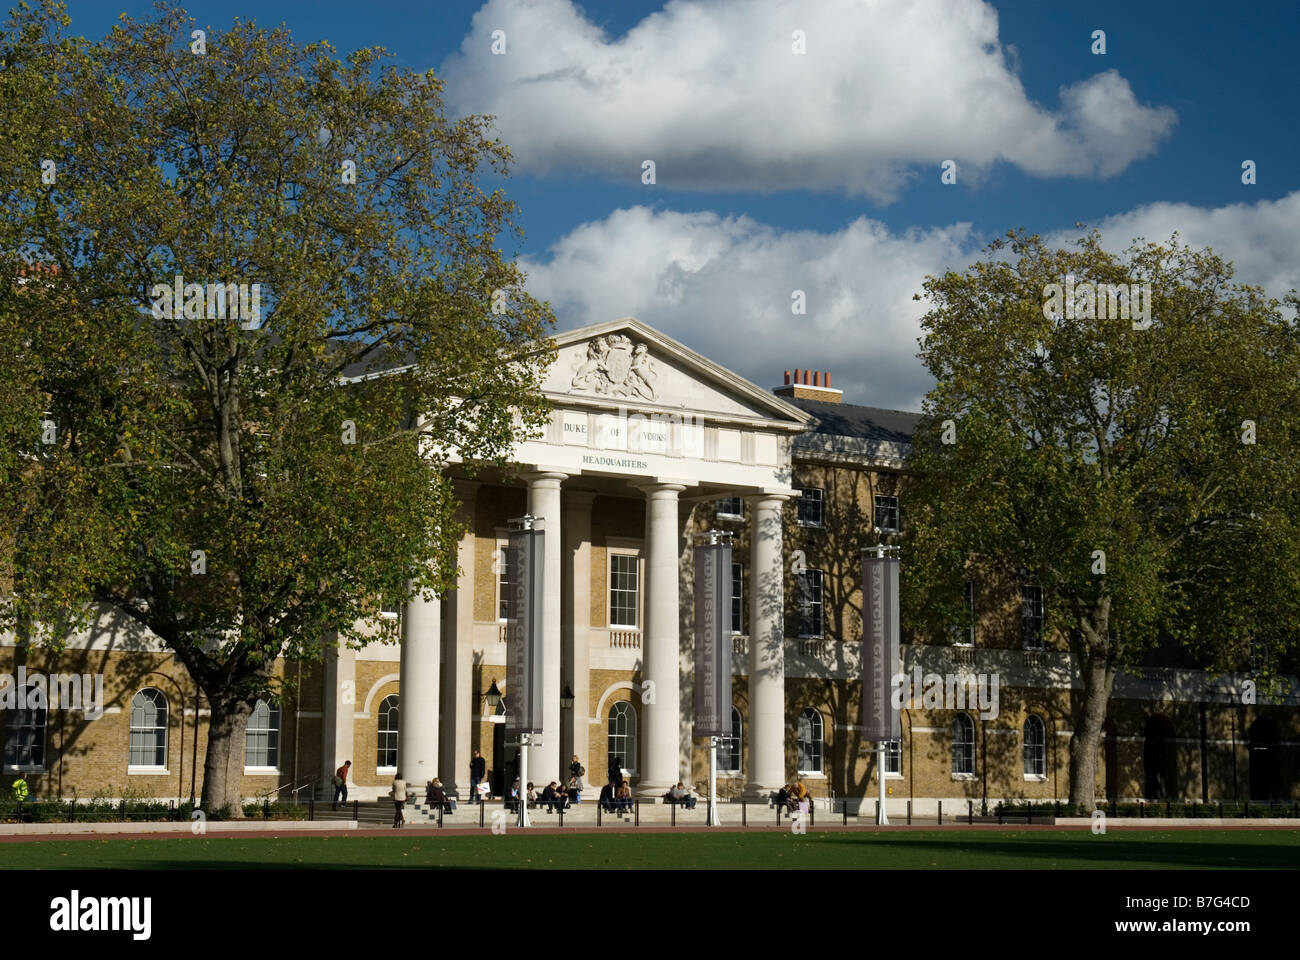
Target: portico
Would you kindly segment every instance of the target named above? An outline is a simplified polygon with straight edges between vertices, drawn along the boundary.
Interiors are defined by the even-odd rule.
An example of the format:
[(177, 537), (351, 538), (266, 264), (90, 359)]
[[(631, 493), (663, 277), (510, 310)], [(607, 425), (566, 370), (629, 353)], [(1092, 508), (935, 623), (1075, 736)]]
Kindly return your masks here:
[[(481, 697), (494, 680), (508, 702), (501, 589), (505, 522), (525, 511), (541, 519), (546, 532), (543, 625), (544, 729), (541, 745), (530, 749), (530, 777), (539, 785), (567, 774), (569, 757), (576, 752), (588, 769), (588, 784), (602, 784), (610, 756), (620, 754), (641, 794), (660, 794), (690, 774), (692, 602), (690, 534), (713, 523), (713, 503), (720, 498), (745, 498), (749, 555), (733, 557), (743, 572), (750, 641), (734, 670), (749, 677), (750, 762), (744, 773), (747, 793), (763, 793), (785, 783), (783, 567), (781, 505), (797, 493), (790, 486), (792, 437), (806, 428), (809, 415), (634, 319), (627, 318), (558, 335), (558, 355), (543, 386), (553, 414), (541, 434), (519, 440), (511, 474), (483, 471), (464, 492), (469, 526), (457, 589), (439, 602), (414, 601), (404, 611), (399, 762), (406, 778), (419, 782), (437, 770), (445, 784), (466, 785), (470, 749), (483, 749), (498, 777), (508, 776), (514, 750), (496, 730), (502, 717), (488, 716)], [(564, 692), (574, 697), (571, 710), (560, 706)]]

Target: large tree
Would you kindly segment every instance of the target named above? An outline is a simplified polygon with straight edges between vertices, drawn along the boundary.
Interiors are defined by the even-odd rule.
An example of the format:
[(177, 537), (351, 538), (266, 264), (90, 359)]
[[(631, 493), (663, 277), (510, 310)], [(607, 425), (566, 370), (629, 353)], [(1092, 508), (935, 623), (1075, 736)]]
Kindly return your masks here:
[[(239, 780), (226, 778), (256, 699), (277, 696), (277, 657), (317, 658), (334, 642), (366, 642), (381, 602), (447, 589), (455, 573), (455, 498), (438, 465), (457, 455), (472, 464), (503, 463), (519, 433), (543, 422), (540, 378), (551, 358), (549, 309), (523, 293), (521, 273), (496, 244), (517, 234), (514, 206), (492, 182), (507, 172), (510, 156), (485, 117), (446, 118), (438, 79), (383, 65), (383, 50), (361, 50), (340, 62), (326, 43), (297, 46), (285, 28), (266, 31), (249, 22), (199, 36), (183, 10), (163, 6), (148, 22), (124, 21), (102, 42), (69, 38), (61, 4), (16, 10), (0, 38), (0, 185), (0, 347), (8, 349), (0, 387), (0, 500), (11, 589), (0, 599), (0, 627), (18, 629), (24, 642), (56, 645), (105, 605), (158, 635), (186, 667), (211, 708), (203, 791), (205, 806), (238, 805)], [(46, 268), (21, 279), (19, 255)], [(243, 312), (236, 290), (206, 284), (247, 284)], [(162, 292), (180, 282), (182, 299), (170, 304)], [(377, 637), (394, 640), (392, 623), (379, 620)]]
[[(1248, 659), (1252, 642), (1264, 641), (1275, 664), (1300, 638), (1300, 344), (1291, 292), (1289, 309), (1256, 288), (1233, 284), (1231, 267), (1209, 251), (1137, 242), (1119, 257), (1105, 251), (1096, 232), (1083, 236), (1075, 249), (1050, 249), (1040, 238), (1013, 232), (966, 272), (927, 278), (921, 356), (935, 380), (915, 442), (905, 586), (913, 629), (934, 638), (962, 619), (962, 581), (975, 576), (1010, 585), (1009, 603), (1018, 601), (1014, 586), (1027, 577), (1045, 589), (1047, 629), (1064, 636), (1083, 685), (1072, 706), (1069, 775), (1070, 802), (1092, 809), (1099, 742), (1116, 673), (1153, 660), (1201, 664), (1215, 670), (1239, 669)], [(1108, 318), (1112, 285), (1149, 284), (1149, 315)], [(1106, 285), (1090, 309), (1085, 285)], [(1114, 313), (1124, 311), (1116, 291)]]

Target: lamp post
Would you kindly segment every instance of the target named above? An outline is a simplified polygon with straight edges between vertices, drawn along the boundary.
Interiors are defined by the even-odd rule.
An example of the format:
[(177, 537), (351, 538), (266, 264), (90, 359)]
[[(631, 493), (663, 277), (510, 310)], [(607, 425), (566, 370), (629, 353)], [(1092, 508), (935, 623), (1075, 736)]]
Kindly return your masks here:
[(510, 599), (507, 632), (507, 685), (511, 690), (511, 698), (506, 717), (506, 733), (518, 735), (520, 750), (518, 827), (531, 826), (527, 811), (528, 758), (530, 746), (541, 745), (543, 732), (544, 674), (543, 628), (545, 532), (540, 518), (526, 514), (510, 521), (509, 537), (508, 590)]
[(694, 736), (709, 736), (709, 777), (706, 825), (719, 826), (716, 785), (717, 753), (720, 738), (729, 732), (731, 704), (731, 641), (728, 627), (731, 610), (731, 533), (712, 529), (700, 536), (695, 548), (695, 665), (694, 688)]
[(874, 547), (864, 548), (862, 552), (863, 580), (863, 683), (864, 739), (876, 740), (878, 793), (877, 825), (887, 825), (885, 776), (887, 744), (901, 740), (899, 712), (892, 699), (892, 679), (897, 667), (899, 649), (898, 548), (877, 543)]

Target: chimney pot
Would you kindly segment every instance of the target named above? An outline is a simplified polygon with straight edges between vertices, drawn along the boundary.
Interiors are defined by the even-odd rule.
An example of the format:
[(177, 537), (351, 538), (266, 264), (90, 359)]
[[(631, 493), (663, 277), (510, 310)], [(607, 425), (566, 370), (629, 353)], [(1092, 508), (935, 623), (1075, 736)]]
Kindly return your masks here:
[(789, 385), (791, 381), (791, 371), (788, 369), (784, 371), (784, 384)]
[(829, 371), (826, 371), (824, 378), (824, 386), (829, 389), (831, 386), (831, 375)]
[(815, 371), (813, 375), (813, 386), (820, 386), (821, 375), (819, 371)]

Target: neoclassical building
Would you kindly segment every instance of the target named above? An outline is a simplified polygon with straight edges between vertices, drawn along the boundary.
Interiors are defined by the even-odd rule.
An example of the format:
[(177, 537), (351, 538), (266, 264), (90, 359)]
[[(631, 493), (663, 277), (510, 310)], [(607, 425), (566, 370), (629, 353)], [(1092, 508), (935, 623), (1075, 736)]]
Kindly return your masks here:
[[(246, 736), (244, 794), (285, 798), (311, 789), (326, 797), (330, 775), (343, 760), (353, 760), (354, 797), (382, 796), (397, 769), (416, 784), (437, 775), (450, 790), (466, 797), (472, 752), (481, 751), (495, 793), (513, 779), (518, 748), (505, 737), (505, 707), (488, 705), (492, 688), (511, 699), (506, 680), (506, 539), (511, 519), (531, 513), (545, 528), (544, 741), (529, 753), (530, 780), (558, 779), (576, 753), (598, 786), (613, 757), (631, 771), (634, 790), (654, 796), (681, 778), (700, 786), (707, 777), (707, 741), (691, 739), (693, 546), (697, 534), (716, 528), (732, 534), (733, 699), (731, 733), (718, 752), (723, 795), (763, 795), (798, 776), (819, 796), (871, 797), (877, 786), (873, 746), (859, 736), (860, 550), (905, 524), (907, 443), (919, 415), (848, 404), (823, 372), (784, 371), (775, 389), (759, 387), (633, 318), (561, 333), (544, 389), (553, 411), (542, 435), (518, 443), (511, 471), (468, 475), (451, 463), (465, 522), (456, 590), (375, 615), (401, 618), (401, 644), (335, 649), (324, 663), (282, 662), (285, 696), (259, 705)], [(969, 616), (944, 637), (903, 637), (901, 672), (999, 676), (997, 711), (912, 703), (903, 712), (903, 740), (888, 756), (885, 774), (891, 805), (913, 800), (920, 814), (938, 803), (1067, 796), (1069, 720), (1082, 688), (1064, 642), (1043, 629), (1044, 596), (1036, 584), (966, 583)], [(98, 673), (104, 676), (104, 715), (96, 721), (66, 710), (4, 709), (5, 774), (25, 770), (42, 795), (192, 797), (201, 787), (206, 708), (179, 663), (156, 640), (107, 614), (57, 658), (0, 636), (0, 672)], [(1246, 672), (1214, 677), (1172, 662), (1118, 679), (1097, 773), (1097, 795), (1128, 799), (1285, 799), (1300, 791), (1300, 712), (1296, 695), (1264, 707), (1242, 702)]]

